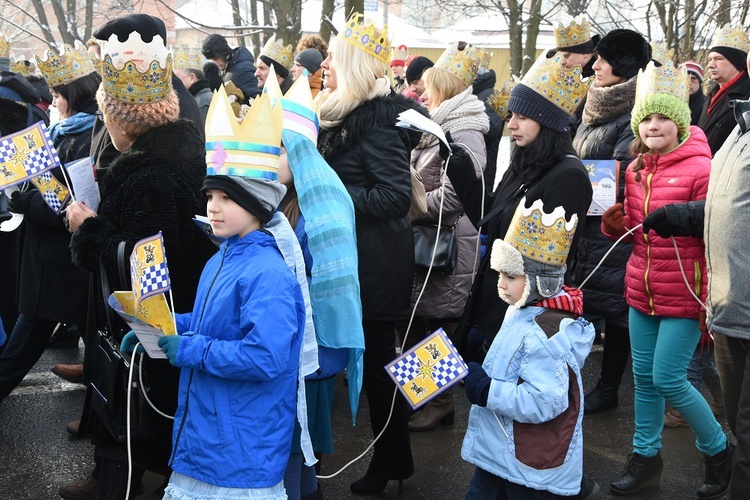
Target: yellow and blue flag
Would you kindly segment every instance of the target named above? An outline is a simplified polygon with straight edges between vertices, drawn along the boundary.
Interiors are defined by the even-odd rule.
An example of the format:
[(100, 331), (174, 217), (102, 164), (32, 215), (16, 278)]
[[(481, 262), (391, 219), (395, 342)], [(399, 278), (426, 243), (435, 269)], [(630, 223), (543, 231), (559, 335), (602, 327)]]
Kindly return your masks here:
[(161, 230), (158, 234), (143, 239), (137, 242), (131, 254), (130, 259), (132, 289), (136, 307), (146, 298), (171, 290), (171, 282), (168, 269)]
[(468, 367), (442, 328), (440, 328), (404, 354), (388, 364), (385, 368), (413, 409), (417, 409), (457, 383), (468, 374)]
[(70, 198), (70, 192), (65, 185), (61, 183), (54, 177), (50, 171), (47, 171), (38, 176), (31, 179), (30, 182), (36, 186), (41, 194), (44, 200), (48, 205), (56, 214), (60, 214), (63, 207)]
[(54, 147), (48, 131), (42, 121), (18, 132), (0, 138), (0, 190), (19, 184), (61, 165), (57, 152)]

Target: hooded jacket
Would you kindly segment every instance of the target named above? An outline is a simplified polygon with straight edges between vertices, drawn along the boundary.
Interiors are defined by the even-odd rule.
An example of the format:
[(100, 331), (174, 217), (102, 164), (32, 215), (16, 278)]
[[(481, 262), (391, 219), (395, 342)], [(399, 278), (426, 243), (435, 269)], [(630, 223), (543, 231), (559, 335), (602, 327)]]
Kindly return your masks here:
[(233, 50), (231, 58), (227, 63), (225, 70), (224, 79), (225, 82), (230, 81), (234, 83), (236, 87), (242, 91), (245, 97), (245, 101), (258, 95), (261, 91), (258, 85), (258, 81), (254, 74), (256, 70), (253, 56), (246, 47), (241, 46)]

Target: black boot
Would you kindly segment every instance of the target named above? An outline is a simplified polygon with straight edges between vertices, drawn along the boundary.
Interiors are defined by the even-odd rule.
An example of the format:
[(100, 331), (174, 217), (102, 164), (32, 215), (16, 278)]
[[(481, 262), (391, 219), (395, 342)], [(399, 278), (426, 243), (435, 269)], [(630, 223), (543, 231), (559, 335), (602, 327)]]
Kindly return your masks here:
[(585, 395), (584, 402), (584, 414), (589, 414), (612, 408), (616, 408), (618, 405), (618, 392), (619, 384), (611, 384), (603, 382), (600, 380), (595, 388), (589, 393)]
[(731, 476), (735, 446), (728, 441), (725, 450), (713, 456), (705, 456), (705, 479), (703, 483), (697, 491), (697, 497), (701, 499), (713, 499), (724, 495), (729, 487)]
[(620, 478), (617, 479), (610, 483), (610, 489), (613, 494), (625, 496), (632, 495), (646, 488), (653, 488), (658, 487), (663, 467), (663, 462), (659, 453), (653, 457), (645, 457), (633, 452), (629, 457), (626, 467)]

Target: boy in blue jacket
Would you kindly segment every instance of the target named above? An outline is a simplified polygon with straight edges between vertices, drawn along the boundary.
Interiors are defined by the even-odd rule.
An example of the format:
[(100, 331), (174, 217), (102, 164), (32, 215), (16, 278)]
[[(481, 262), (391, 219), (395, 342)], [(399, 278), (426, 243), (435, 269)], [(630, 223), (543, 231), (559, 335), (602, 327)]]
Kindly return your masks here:
[(527, 209), (524, 198), (519, 204), (504, 240), (496, 240), (493, 245), (490, 266), (499, 273), (498, 290), (500, 297), (511, 305), (482, 365), (470, 362), (465, 384), (467, 397), (472, 403), (467, 431), (462, 448), (462, 457), (477, 467), (465, 499), (508, 498), (556, 498), (577, 495), (581, 487), (583, 448), (582, 420), (583, 416), (581, 368), (590, 351), (594, 336), (594, 327), (582, 318), (583, 299), (581, 291), (563, 286), (566, 260), (578, 220), (574, 212), (568, 221), (564, 207), (557, 207), (550, 213), (545, 212), (543, 200), (535, 200)]

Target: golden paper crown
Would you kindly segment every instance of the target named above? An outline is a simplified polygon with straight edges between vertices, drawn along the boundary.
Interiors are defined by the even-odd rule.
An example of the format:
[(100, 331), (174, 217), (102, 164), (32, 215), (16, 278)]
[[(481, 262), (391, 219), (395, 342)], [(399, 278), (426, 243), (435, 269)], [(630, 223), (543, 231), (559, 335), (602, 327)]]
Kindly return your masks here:
[(122, 102), (139, 104), (157, 102), (167, 97), (172, 90), (172, 71), (173, 65), (172, 56), (160, 35), (155, 35), (151, 42), (147, 43), (143, 41), (139, 33), (133, 31), (125, 42), (120, 42), (116, 34), (112, 34), (102, 48), (101, 74), (105, 92), (109, 95)]
[(508, 102), (510, 98), (513, 87), (518, 83), (514, 80), (510, 80), (505, 82), (502, 88), (498, 90), (496, 89), (487, 99), (487, 103), (497, 114), (502, 120), (508, 115)]
[(9, 41), (4, 35), (0, 34), (0, 57), (9, 57), (10, 55), (10, 45)]
[(204, 62), (204, 58), (202, 54), (201, 49), (197, 48), (179, 47), (172, 47), (173, 64), (175, 69), (179, 68), (182, 69), (194, 69), (201, 70)]
[(667, 47), (667, 44), (664, 42), (651, 42), (652, 55), (651, 59), (661, 64), (665, 64), (667, 60), (674, 61), (674, 50)]
[[(207, 175), (227, 175), (278, 180), (278, 175), (283, 115), (280, 105), (273, 105), (268, 92), (263, 92), (260, 97), (254, 99), (248, 113), (240, 124), (234, 114), (224, 87), (222, 85), (214, 94), (207, 114), (205, 127), (206, 137), (206, 153)], [(269, 77), (269, 81), (275, 80)]]
[(544, 202), (539, 199), (535, 200), (529, 208), (525, 208), (526, 200), (524, 197), (519, 203), (504, 240), (513, 247), (524, 257), (540, 263), (561, 266), (565, 264), (571, 246), (578, 220), (577, 215), (573, 214), (570, 221), (565, 220), (566, 211), (562, 206), (558, 206), (550, 213), (544, 212)]
[(470, 44), (466, 44), (463, 50), (458, 50), (458, 43), (454, 43), (446, 49), (435, 64), (435, 67), (443, 68), (459, 78), (466, 86), (470, 86), (476, 76), (479, 65), (482, 59), (482, 50), (475, 47)]
[(479, 66), (484, 67), (482, 68), (488, 69), (493, 53), (488, 50), (484, 49), (477, 49), (479, 53), (480, 60), (479, 61)]
[(577, 65), (569, 69), (565, 69), (562, 64), (563, 59), (560, 53), (551, 58), (547, 58), (544, 50), (520, 82), (529, 87), (566, 113), (572, 116), (587, 92), (592, 80), (591, 78), (583, 78), (581, 66)]
[(557, 50), (564, 50), (564, 48), (579, 45), (587, 42), (591, 39), (591, 35), (589, 22), (581, 17), (572, 19), (567, 26), (560, 22), (554, 29), (554, 33)]
[(94, 65), (85, 47), (79, 42), (73, 47), (65, 43), (59, 55), (51, 50), (45, 51), (42, 58), (36, 55), (36, 62), (38, 67), (46, 81), (49, 87), (53, 87), (69, 83), (95, 71)]
[(719, 29), (714, 35), (711, 47), (727, 47), (736, 49), (747, 53), (750, 45), (750, 41), (748, 37), (748, 32), (741, 26), (731, 26), (728, 23)]
[(689, 99), (689, 77), (685, 68), (675, 66), (672, 60), (668, 60), (658, 67), (652, 62), (648, 64), (645, 70), (640, 70), (637, 80), (636, 87), (636, 101), (647, 95), (656, 94), (669, 95), (677, 97), (687, 103)]
[(266, 84), (263, 88), (263, 92), (269, 96), (273, 105), (280, 102), (283, 113), (283, 130), (287, 130), (301, 134), (309, 139), (313, 144), (317, 144), (317, 140), (319, 129), (319, 122), (313, 106), (313, 100), (308, 78), (298, 78), (284, 95), (282, 92), (272, 65)]
[(354, 13), (347, 22), (344, 30), (339, 33), (338, 37), (365, 51), (375, 57), (387, 64), (389, 60), (391, 51), (390, 42), (388, 38), (388, 29), (387, 25), (383, 26), (381, 37), (375, 35), (375, 25), (372, 21), (365, 25), (364, 15), (359, 13)]
[(20, 57), (17, 59), (11, 56), (10, 63), (10, 72), (17, 73), (26, 76), (34, 75), (36, 67), (33, 62)]
[(284, 46), (283, 39), (276, 39), (275, 35), (268, 40), (260, 53), (261, 56), (265, 56), (277, 62), (289, 70), (292, 68), (294, 63), (293, 48), (291, 44)]

